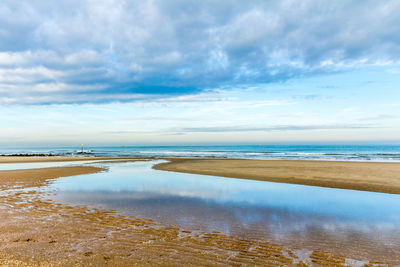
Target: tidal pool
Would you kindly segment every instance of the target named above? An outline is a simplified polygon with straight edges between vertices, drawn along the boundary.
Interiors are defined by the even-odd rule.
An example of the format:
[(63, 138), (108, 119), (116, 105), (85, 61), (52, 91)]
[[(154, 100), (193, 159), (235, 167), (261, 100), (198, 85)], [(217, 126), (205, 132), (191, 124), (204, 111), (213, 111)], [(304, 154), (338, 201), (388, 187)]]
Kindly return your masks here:
[(384, 259), (396, 264), (400, 264), (400, 195), (286, 184), (161, 171), (152, 169), (152, 166), (161, 161), (147, 161), (129, 162), (91, 163), (107, 167), (108, 171), (100, 173), (59, 178), (45, 189), (53, 201), (75, 205), (88, 205), (94, 207), (113, 210), (124, 215), (151, 219), (162, 224), (172, 224), (188, 230), (195, 230), (207, 232), (216, 231), (249, 239), (259, 239), (285, 245), (292, 248), (313, 250), (322, 249), (357, 259)]
[(92, 160), (94, 161), (69, 161), (41, 162), (21, 163), (0, 163), (0, 171), (7, 170), (13, 170), (32, 169), (43, 168), (58, 167), (75, 166), (80, 165), (86, 163), (95, 162), (99, 162), (96, 160), (97, 161)]

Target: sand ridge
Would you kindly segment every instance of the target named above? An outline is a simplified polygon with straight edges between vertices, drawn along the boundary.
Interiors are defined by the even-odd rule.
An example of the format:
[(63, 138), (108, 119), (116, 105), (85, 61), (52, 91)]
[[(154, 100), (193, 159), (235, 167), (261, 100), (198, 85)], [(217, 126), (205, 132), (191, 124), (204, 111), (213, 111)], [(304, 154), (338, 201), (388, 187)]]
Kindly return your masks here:
[(354, 162), (332, 161), (311, 161), (289, 160), (257, 160), (235, 159), (209, 159), (187, 158), (166, 158), (169, 162), (155, 165), (154, 168), (159, 170), (217, 176), (284, 183), (326, 187), (387, 193), (400, 194), (400, 163), (378, 162)]
[(13, 186), (13, 188), (19, 188), (43, 186), (52, 180), (60, 177), (64, 177), (85, 174), (96, 173), (105, 169), (97, 167), (91, 166), (70, 166), (68, 167), (55, 167), (35, 169), (8, 170), (0, 171), (0, 189), (6, 189), (10, 186)]

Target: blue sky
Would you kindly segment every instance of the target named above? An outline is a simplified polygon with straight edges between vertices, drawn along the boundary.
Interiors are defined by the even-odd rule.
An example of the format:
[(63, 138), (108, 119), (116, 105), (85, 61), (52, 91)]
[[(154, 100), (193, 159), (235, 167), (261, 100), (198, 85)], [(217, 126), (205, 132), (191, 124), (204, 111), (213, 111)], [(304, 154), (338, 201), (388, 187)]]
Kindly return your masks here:
[(285, 1), (118, 1), (114, 0), (94, 1), (23, 1), (3, 1), (0, 12), (0, 144), (5, 145), (75, 145), (83, 142), (92, 145), (178, 144), (209, 143), (338, 142), (400, 142), (400, 3), (396, 1)]

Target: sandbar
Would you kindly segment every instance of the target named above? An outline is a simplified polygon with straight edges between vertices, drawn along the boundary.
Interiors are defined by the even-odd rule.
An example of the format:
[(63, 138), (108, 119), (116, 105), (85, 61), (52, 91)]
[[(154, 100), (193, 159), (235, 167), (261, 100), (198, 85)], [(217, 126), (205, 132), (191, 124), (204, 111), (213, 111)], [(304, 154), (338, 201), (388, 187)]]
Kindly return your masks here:
[(226, 177), (285, 183), (334, 188), (358, 190), (376, 192), (396, 194), (400, 194), (400, 163), (390, 162), (354, 162), (332, 161), (312, 161), (290, 160), (257, 160), (235, 159), (213, 159), (179, 158), (166, 158), (169, 162), (156, 165), (153, 167), (159, 170)]
[(61, 177), (65, 177), (77, 175), (95, 173), (103, 170), (104, 169), (92, 166), (73, 166), (69, 167), (55, 167), (35, 169), (8, 170), (0, 171), (0, 189), (7, 190), (10, 186), (23, 188), (28, 187), (33, 187), (42, 186), (52, 180)]

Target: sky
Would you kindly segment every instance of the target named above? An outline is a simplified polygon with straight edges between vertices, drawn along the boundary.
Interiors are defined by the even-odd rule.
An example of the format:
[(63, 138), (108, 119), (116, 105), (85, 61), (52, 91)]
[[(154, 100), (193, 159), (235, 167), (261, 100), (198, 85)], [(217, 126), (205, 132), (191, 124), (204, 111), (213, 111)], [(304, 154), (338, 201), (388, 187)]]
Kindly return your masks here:
[(400, 15), (400, 1), (311, 1), (225, 0), (221, 1), (159, 0), (71, 0), (67, 1), (3, 0), (0, 9), (0, 146), (52, 145), (65, 146), (84, 143), (90, 145), (139, 145), (225, 143), (325, 143), (400, 142)]

